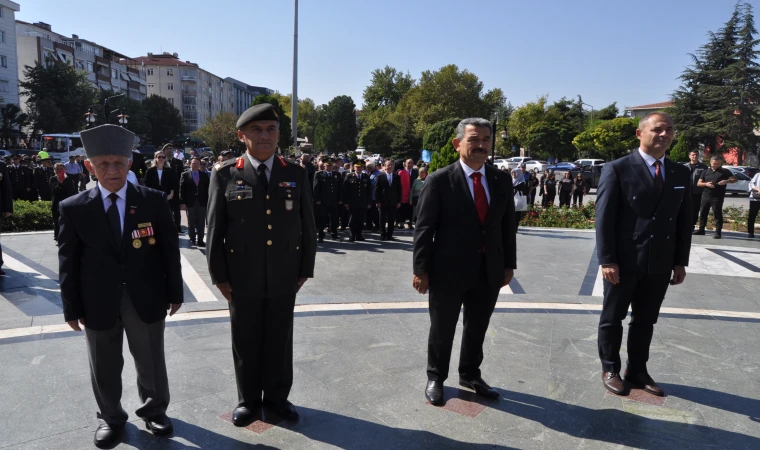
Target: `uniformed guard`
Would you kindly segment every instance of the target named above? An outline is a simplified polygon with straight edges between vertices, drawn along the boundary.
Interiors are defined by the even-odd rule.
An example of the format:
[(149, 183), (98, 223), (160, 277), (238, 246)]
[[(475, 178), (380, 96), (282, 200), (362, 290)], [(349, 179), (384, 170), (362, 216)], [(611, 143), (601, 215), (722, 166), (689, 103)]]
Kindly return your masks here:
[(207, 258), (211, 278), (229, 304), (234, 362), (238, 392), (238, 405), (233, 412), (232, 420), (235, 425), (243, 427), (260, 418), (262, 404), (278, 415), (288, 419), (297, 419), (298, 412), (288, 399), (292, 383), (293, 314), (297, 292), (307, 279), (313, 277), (316, 252), (313, 199), (305, 169), (274, 154), (280, 136), (278, 115), (271, 104), (260, 104), (247, 109), (237, 121), (238, 137), (247, 147), (244, 156), (215, 164), (210, 181), (208, 211)]
[(28, 197), (31, 190), (31, 178), (28, 173), (29, 169), (26, 167), (20, 164), (21, 159), (19, 155), (12, 155), (12, 165), (8, 166), (8, 175), (11, 184), (12, 200), (26, 200)]
[(329, 224), (331, 236), (335, 240), (339, 239), (337, 231), (338, 227), (339, 213), (339, 206), (343, 203), (341, 197), (341, 182), (340, 175), (333, 171), (334, 158), (328, 156), (322, 159), (326, 170), (317, 172), (314, 177), (314, 197), (317, 208), (317, 228), (319, 235), (318, 242), (323, 242), (325, 233), (324, 229)]
[(41, 165), (33, 170), (33, 183), (35, 188), (39, 194), (40, 199), (44, 201), (52, 201), (52, 192), (51, 179), (56, 175), (52, 166), (53, 159), (44, 151), (40, 153), (41, 161)]
[(364, 173), (365, 161), (358, 159), (353, 163), (354, 171), (346, 174), (343, 184), (342, 195), (345, 207), (350, 212), (349, 226), (351, 233), (350, 242), (365, 240), (362, 233), (366, 213), (371, 204), (371, 181), (368, 174)]

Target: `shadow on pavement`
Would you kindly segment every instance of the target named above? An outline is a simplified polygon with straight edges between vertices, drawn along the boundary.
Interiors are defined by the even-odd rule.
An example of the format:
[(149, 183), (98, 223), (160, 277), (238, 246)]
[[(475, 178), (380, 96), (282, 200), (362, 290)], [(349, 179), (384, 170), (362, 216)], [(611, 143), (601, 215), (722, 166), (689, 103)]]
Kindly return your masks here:
[(171, 419), (174, 426), (174, 433), (167, 437), (157, 437), (142, 427), (142, 422), (128, 424), (126, 428), (123, 443), (142, 449), (146, 448), (177, 449), (199, 448), (204, 449), (243, 449), (272, 450), (278, 449), (271, 446), (246, 442), (225, 436), (178, 419)]
[(736, 395), (704, 388), (682, 385), (660, 383), (663, 389), (671, 396), (676, 397), (706, 406), (741, 415), (745, 415), (755, 422), (760, 422), (760, 400), (738, 396)]

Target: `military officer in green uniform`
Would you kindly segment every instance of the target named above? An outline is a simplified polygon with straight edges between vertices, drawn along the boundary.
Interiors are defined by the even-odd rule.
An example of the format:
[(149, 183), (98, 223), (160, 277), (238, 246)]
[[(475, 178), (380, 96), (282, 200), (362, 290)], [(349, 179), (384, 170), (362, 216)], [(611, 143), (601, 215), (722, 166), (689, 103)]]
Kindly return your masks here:
[(314, 177), (314, 197), (317, 208), (317, 228), (319, 235), (318, 242), (323, 242), (325, 233), (324, 230), (328, 223), (332, 239), (338, 240), (338, 232), (339, 208), (342, 204), (341, 193), (341, 178), (339, 173), (332, 172), (334, 159), (330, 157), (326, 157), (321, 160), (325, 166), (325, 170), (317, 172)]
[(359, 158), (353, 164), (354, 172), (347, 173), (343, 181), (342, 195), (344, 206), (350, 212), (349, 226), (351, 233), (350, 242), (365, 240), (362, 233), (366, 213), (371, 204), (371, 181), (368, 174), (364, 173), (365, 162)]
[(278, 115), (271, 104), (260, 104), (247, 109), (237, 122), (237, 135), (248, 151), (240, 157), (216, 164), (210, 178), (208, 211), (207, 258), (211, 279), (229, 303), (233, 354), (239, 401), (231, 419), (236, 426), (246, 426), (261, 417), (262, 405), (286, 419), (297, 419), (297, 409), (287, 400), (292, 384), (293, 314), (297, 292), (307, 279), (313, 277), (316, 251), (313, 199), (305, 169), (274, 154), (280, 136)]

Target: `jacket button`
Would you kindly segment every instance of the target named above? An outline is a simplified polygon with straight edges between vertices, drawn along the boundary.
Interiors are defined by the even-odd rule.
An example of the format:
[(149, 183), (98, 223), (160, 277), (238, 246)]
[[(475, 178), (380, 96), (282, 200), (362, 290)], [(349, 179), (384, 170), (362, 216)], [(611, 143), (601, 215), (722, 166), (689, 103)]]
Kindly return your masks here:
[(270, 240), (268, 240), (267, 243), (268, 246), (271, 246), (272, 245), (272, 241)]
[(652, 235), (651, 234), (650, 238), (654, 238), (656, 236)]
[(297, 245), (296, 250), (300, 250), (300, 247), (298, 246)]
[(234, 249), (230, 249), (230, 253), (234, 253)]
[(667, 237), (666, 238), (666, 239), (670, 239), (670, 236), (669, 236)]
[(242, 200), (242, 195), (238, 195), (237, 199), (240, 200)]
[(270, 224), (267, 226), (269, 230), (272, 230), (272, 225)]
[(266, 195), (266, 199), (269, 200), (270, 199), (270, 195)]
[(271, 214), (271, 210), (268, 209), (266, 212), (267, 215), (270, 215)]
[(635, 200), (636, 200), (637, 197), (635, 196), (634, 195), (632, 199)]

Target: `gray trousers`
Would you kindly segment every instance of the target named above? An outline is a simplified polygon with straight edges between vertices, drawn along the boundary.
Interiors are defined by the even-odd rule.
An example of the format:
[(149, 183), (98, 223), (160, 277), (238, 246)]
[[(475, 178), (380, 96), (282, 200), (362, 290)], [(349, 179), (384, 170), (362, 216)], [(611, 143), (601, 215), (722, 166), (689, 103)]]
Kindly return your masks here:
[(128, 345), (136, 365), (138, 393), (142, 404), (135, 412), (138, 417), (149, 418), (166, 413), (170, 398), (164, 354), (164, 320), (149, 324), (141, 321), (125, 289), (121, 301), (120, 317), (113, 329), (105, 331), (95, 331), (85, 327), (92, 386), (99, 409), (98, 419), (111, 425), (122, 425), (127, 422), (128, 415), (121, 406), (123, 355), (123, 335), (126, 330)]
[(186, 205), (186, 212), (188, 224), (188, 235), (190, 239), (194, 241), (197, 233), (198, 241), (203, 241), (205, 232), (206, 220), (206, 208), (196, 201), (196, 203), (191, 207)]

